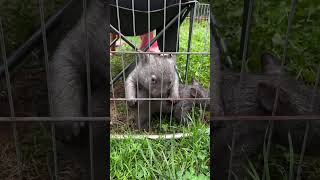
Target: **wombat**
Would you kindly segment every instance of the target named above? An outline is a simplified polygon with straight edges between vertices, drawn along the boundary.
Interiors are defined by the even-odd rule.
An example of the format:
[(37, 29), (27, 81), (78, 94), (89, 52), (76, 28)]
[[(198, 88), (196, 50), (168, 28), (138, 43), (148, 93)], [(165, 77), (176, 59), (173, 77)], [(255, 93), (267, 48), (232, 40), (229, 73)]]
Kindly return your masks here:
[[(134, 106), (136, 102), (135, 98), (179, 98), (179, 79), (178, 75), (176, 71), (176, 56), (172, 55), (153, 55), (139, 54), (139, 60), (137, 65), (133, 71), (129, 75), (125, 82), (125, 95), (128, 100), (129, 106)], [(160, 112), (160, 108), (161, 104), (159, 100), (139, 100), (136, 109), (138, 122), (137, 123), (139, 129), (146, 129), (148, 126), (149, 118), (152, 114), (156, 112)], [(163, 111), (167, 111), (165, 108)], [(164, 108), (167, 106), (163, 106)]]
[(182, 100), (176, 103), (173, 108), (173, 113), (175, 118), (181, 122), (186, 122), (187, 120), (187, 113), (191, 111), (193, 106), (200, 106), (201, 108), (205, 108), (207, 111), (210, 107), (210, 101), (208, 100), (196, 100), (196, 98), (208, 98), (209, 94), (207, 90), (206, 90), (201, 86), (199, 82), (194, 79), (192, 81), (192, 85), (188, 85), (180, 84), (179, 88), (179, 92), (180, 98), (195, 98), (195, 100)]

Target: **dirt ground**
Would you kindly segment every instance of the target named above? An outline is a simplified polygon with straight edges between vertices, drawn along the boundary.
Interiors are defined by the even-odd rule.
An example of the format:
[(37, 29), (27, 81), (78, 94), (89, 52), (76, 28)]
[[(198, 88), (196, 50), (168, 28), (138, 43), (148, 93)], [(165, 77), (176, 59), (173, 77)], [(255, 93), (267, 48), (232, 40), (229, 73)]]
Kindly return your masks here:
[[(25, 180), (40, 180), (51, 179), (50, 174), (51, 168), (47, 168), (52, 165), (50, 158), (52, 149), (51, 136), (47, 123), (32, 122), (34, 123), (17, 123), (18, 135), (18, 144), (21, 154), (21, 164), (22, 174)], [(15, 116), (21, 117), (44, 116), (48, 116), (48, 101), (45, 72), (43, 68), (39, 67), (39, 63), (30, 68), (26, 66), (19, 67), (19, 71), (11, 73), (11, 81)], [(0, 180), (12, 180), (19, 179), (19, 169), (17, 163), (16, 148), (13, 133), (13, 129), (12, 124), (8, 123), (0, 122)], [(6, 87), (5, 78), (0, 78), (0, 117), (10, 117), (10, 110)], [(77, 167), (71, 162), (67, 162), (61, 159), (61, 165), (59, 168), (59, 177), (62, 179), (77, 179)]]

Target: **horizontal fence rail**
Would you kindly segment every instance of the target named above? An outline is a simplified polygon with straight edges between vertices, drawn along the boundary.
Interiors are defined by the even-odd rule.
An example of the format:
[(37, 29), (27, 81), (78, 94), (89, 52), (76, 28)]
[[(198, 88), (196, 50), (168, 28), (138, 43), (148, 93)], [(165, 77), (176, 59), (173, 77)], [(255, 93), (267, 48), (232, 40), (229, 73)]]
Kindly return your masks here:
[[(117, 103), (125, 103), (123, 112), (128, 116), (129, 100), (144, 101), (148, 101), (148, 107), (143, 106), (148, 110), (148, 127), (151, 131), (151, 103), (159, 101), (190, 101), (192, 102), (205, 101), (205, 106), (210, 106), (210, 98), (177, 98), (161, 97), (151, 97), (151, 92), (148, 92), (148, 97), (138, 98), (129, 98), (121, 97), (116, 93), (116, 89), (124, 90), (124, 83), (129, 75), (139, 62), (137, 56), (133, 57), (129, 65), (124, 63), (124, 55), (131, 54), (131, 55), (144, 54), (148, 56), (153, 55), (169, 54), (176, 55), (186, 55), (185, 64), (183, 67), (184, 77), (179, 77), (180, 84), (187, 85), (190, 78), (190, 65), (193, 62), (192, 55), (201, 56), (201, 64), (204, 64), (204, 58), (212, 54), (212, 52), (194, 52), (194, 33), (195, 23), (205, 23), (208, 27), (204, 33), (203, 46), (205, 50), (209, 45), (210, 34), (218, 38), (219, 50), (227, 54), (226, 58), (231, 68), (232, 66), (232, 61), (227, 51), (225, 42), (218, 37), (217, 26), (216, 22), (211, 22), (213, 16), (209, 4), (203, 4), (194, 2), (175, 4), (178, 8), (177, 15), (171, 19), (167, 19), (167, 13), (164, 9), (163, 16), (162, 29), (157, 29), (157, 34), (153, 39), (148, 33), (148, 45), (139, 49), (137, 44), (129, 40), (123, 32), (121, 25), (119, 0), (115, 0), (116, 4), (117, 17), (110, 18), (117, 18), (118, 22), (117, 29), (112, 24), (110, 27), (113, 33), (119, 36), (109, 44), (110, 47), (116, 45), (117, 41), (123, 40), (133, 51), (125, 50), (114, 51), (112, 50), (108, 51), (120, 59), (110, 58), (110, 64), (114, 60), (121, 62), (121, 70), (115, 77), (111, 76), (116, 67), (110, 67), (110, 82), (100, 82), (106, 84), (110, 83), (110, 89), (112, 94), (109, 100), (110, 104), (115, 108), (110, 111), (121, 112)], [(21, 153), (21, 148), (22, 144), (19, 141), (19, 135), (16, 125), (20, 123), (43, 122), (50, 122), (51, 141), (54, 171), (52, 179), (59, 180), (58, 170), (59, 170), (55, 136), (56, 132), (54, 122), (103, 122), (112, 123), (112, 117), (94, 117), (92, 106), (93, 102), (92, 98), (93, 94), (92, 87), (91, 62), (88, 42), (90, 38), (88, 16), (87, 1), (83, 0), (83, 24), (82, 28), (85, 38), (83, 51), (85, 55), (85, 72), (83, 75), (86, 81), (86, 97), (85, 110), (89, 117), (17, 117), (14, 105), (14, 86), (12, 86), (10, 70), (17, 65), (36, 47), (40, 44), (42, 45), (44, 54), (44, 70), (47, 77), (49, 76), (49, 56), (48, 49), (47, 34), (54, 29), (65, 10), (71, 4), (71, 0), (55, 15), (46, 22), (44, 17), (45, 11), (43, 0), (39, 0), (39, 15), (41, 24), (41, 28), (37, 31), (8, 58), (6, 52), (5, 35), (3, 29), (3, 20), (0, 16), (0, 31), (1, 59), (3, 62), (0, 67), (0, 78), (4, 77), (3, 81), (7, 89), (8, 103), (10, 110), (10, 117), (0, 117), (0, 123), (11, 123), (13, 132), (16, 158), (20, 179), (23, 177)], [(266, 153), (267, 161), (269, 161), (270, 148), (274, 125), (275, 121), (306, 121), (306, 126), (297, 171), (297, 179), (300, 179), (306, 146), (310, 129), (310, 121), (315, 121), (320, 120), (320, 114), (315, 114), (315, 98), (318, 92), (318, 88), (320, 76), (320, 65), (318, 65), (317, 72), (317, 77), (311, 96), (310, 109), (310, 114), (306, 115), (284, 116), (278, 116), (276, 113), (280, 91), (277, 87), (271, 116), (252, 116), (240, 115), (212, 116), (211, 123), (218, 121), (244, 121), (248, 122), (259, 121), (269, 121), (268, 128)], [(242, 85), (245, 80), (244, 75), (247, 71), (246, 67), (248, 58), (250, 34), (252, 19), (254, 8), (254, 0), (245, 0), (244, 3), (243, 21), (240, 46), (241, 61), (241, 70), (238, 82), (241, 83), (237, 92), (239, 98), (244, 92)], [(281, 69), (284, 69), (288, 54), (289, 38), (293, 24), (294, 16), (296, 12), (297, 0), (292, 0), (288, 18), (287, 31), (285, 35), (281, 65)], [(166, 39), (167, 31), (171, 28), (177, 26), (177, 38), (175, 46), (175, 51), (166, 51), (166, 41), (171, 39)], [(93, 160), (93, 131), (91, 123), (89, 125), (89, 138), (90, 178), (95, 179), (94, 174), (95, 168)], [(181, 44), (179, 34), (182, 24), (187, 21), (189, 22), (188, 31), (187, 49), (183, 51), (178, 51)], [(232, 178), (232, 166), (234, 162), (233, 158), (236, 141), (235, 135), (238, 131), (237, 127), (233, 126), (232, 141), (230, 148), (230, 154), (228, 179)], [(134, 5), (129, 11), (132, 11), (132, 18), (133, 30), (133, 36), (137, 36), (136, 31), (136, 22), (140, 21), (136, 18)], [(148, 0), (148, 27), (146, 32), (155, 32), (151, 27), (151, 0)], [(52, 113), (52, 92), (48, 85), (47, 93), (49, 113)], [(150, 48), (157, 43), (162, 52), (149, 52)], [(164, 123), (163, 108), (163, 103), (160, 106), (160, 125)], [(171, 102), (170, 123), (171, 126), (173, 115), (174, 103)], [(137, 119), (139, 124), (141, 107), (137, 104), (138, 115)], [(201, 66), (196, 73), (201, 73), (205, 68)], [(241, 99), (236, 108), (240, 110), (242, 101)], [(210, 32), (209, 25), (214, 26), (214, 32)], [(201, 119), (204, 120), (204, 112), (201, 112)], [(264, 172), (267, 173), (268, 167), (264, 166)], [(269, 175), (263, 174), (263, 180)], [(160, 80), (163, 81), (163, 73)], [(117, 138), (122, 139), (123, 135)], [(278, 78), (283, 78), (280, 74)], [(161, 40), (162, 47), (159, 45)], [(215, 61), (211, 58), (210, 62)], [(164, 88), (162, 83), (161, 90)], [(163, 5), (166, 6), (166, 0)]]

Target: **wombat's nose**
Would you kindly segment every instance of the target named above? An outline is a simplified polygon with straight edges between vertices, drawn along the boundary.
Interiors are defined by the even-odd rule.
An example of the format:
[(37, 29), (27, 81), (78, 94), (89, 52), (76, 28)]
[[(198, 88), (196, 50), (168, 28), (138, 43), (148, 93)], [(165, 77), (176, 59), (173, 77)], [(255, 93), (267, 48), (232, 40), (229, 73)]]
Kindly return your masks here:
[(152, 84), (155, 84), (157, 80), (156, 76), (154, 74), (153, 76), (152, 74), (151, 79)]

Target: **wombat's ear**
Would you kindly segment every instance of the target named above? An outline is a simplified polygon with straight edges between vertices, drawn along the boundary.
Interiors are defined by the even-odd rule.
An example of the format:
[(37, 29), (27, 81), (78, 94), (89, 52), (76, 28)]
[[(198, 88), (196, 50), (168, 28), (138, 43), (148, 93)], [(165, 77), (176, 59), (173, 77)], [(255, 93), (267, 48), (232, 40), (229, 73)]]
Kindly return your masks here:
[[(143, 53), (138, 53), (139, 62), (143, 63), (141, 64), (146, 64), (148, 60), (148, 56), (147, 58), (148, 55)], [(137, 52), (141, 52), (143, 51), (139, 51)]]
[[(274, 107), (274, 102), (276, 94), (276, 87), (273, 83), (269, 82), (260, 82), (259, 84), (258, 82), (257, 93), (257, 100), (260, 106), (269, 112), (272, 112)], [(284, 114), (289, 113), (293, 113), (294, 110), (292, 108), (292, 103), (290, 103), (290, 99), (289, 95), (283, 88), (279, 87), (278, 102), (277, 108), (276, 112), (279, 113)]]
[(200, 86), (200, 84), (194, 77), (192, 80), (192, 85), (196, 86)]
[(281, 70), (281, 68), (277, 59), (272, 54), (268, 53), (263, 53), (261, 56), (261, 61), (262, 69), (263, 73), (267, 74), (274, 75), (280, 74)]

